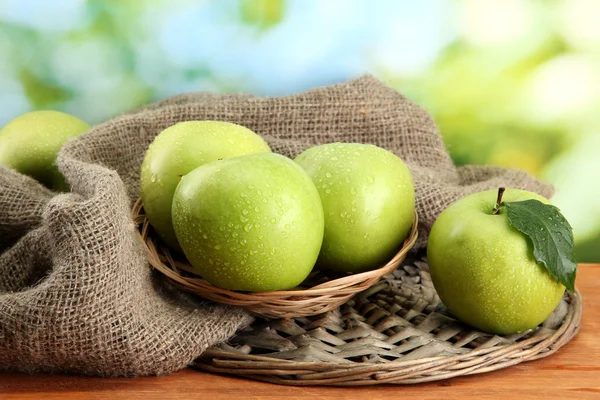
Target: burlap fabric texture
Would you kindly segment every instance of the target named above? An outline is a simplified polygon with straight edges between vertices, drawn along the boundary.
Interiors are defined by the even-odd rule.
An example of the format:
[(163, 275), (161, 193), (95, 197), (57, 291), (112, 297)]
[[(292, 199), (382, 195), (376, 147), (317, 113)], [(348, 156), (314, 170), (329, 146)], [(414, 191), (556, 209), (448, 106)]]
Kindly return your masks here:
[(356, 142), (371, 143), (393, 151), (407, 163), (414, 177), (420, 221), (420, 247), (424, 246), (428, 231), (437, 216), (451, 202), (467, 194), (502, 185), (530, 190), (549, 197), (553, 189), (523, 172), (492, 167), (471, 166), (456, 168), (450, 158), (432, 118), (421, 108), (371, 76), (365, 76), (355, 80), (286, 97), (260, 98), (243, 95), (188, 94), (176, 96), (97, 126), (84, 135), (67, 143), (60, 152), (57, 164), (73, 188), (70, 194), (55, 194), (28, 178), (5, 168), (0, 168), (0, 370), (47, 371), (108, 376), (133, 376), (168, 373), (185, 367), (210, 345), (226, 339), (252, 319), (244, 312), (235, 308), (203, 303), (172, 290), (150, 269), (130, 215), (132, 205), (139, 195), (139, 169), (146, 149), (160, 131), (177, 122), (191, 120), (224, 120), (244, 125), (265, 137), (274, 151), (293, 157), (310, 146), (331, 142)]

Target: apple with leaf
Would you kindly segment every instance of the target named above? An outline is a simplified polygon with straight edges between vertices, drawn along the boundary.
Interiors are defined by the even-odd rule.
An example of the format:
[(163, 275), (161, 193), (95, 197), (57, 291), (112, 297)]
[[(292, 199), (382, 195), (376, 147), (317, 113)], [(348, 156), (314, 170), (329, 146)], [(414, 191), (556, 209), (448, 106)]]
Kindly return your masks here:
[(433, 225), (429, 238), (427, 252), (432, 280), (441, 299), (451, 312), (461, 320), (481, 330), (496, 334), (511, 334), (535, 328), (549, 316), (558, 305), (566, 289), (573, 292), (577, 267), (574, 257), (573, 233), (571, 227), (560, 211), (545, 198), (534, 193), (522, 190), (501, 188), (472, 194), (456, 201), (443, 211)]

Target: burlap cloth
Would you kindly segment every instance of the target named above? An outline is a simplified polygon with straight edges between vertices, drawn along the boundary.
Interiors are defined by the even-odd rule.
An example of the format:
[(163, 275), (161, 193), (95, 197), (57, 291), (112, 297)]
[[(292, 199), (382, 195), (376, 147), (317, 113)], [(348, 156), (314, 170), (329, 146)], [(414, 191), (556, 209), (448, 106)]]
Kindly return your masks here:
[(230, 336), (252, 319), (239, 309), (203, 303), (172, 289), (150, 270), (130, 215), (130, 208), (139, 195), (139, 170), (146, 148), (161, 130), (179, 121), (212, 119), (228, 121), (244, 125), (264, 136), (274, 151), (293, 157), (312, 145), (331, 142), (357, 142), (372, 143), (395, 152), (409, 165), (415, 181), (420, 227), (420, 247), (426, 243), (427, 233), (436, 217), (449, 203), (467, 194), (502, 185), (531, 190), (550, 197), (552, 187), (540, 182), (523, 172), (492, 167), (471, 166), (456, 168), (450, 158), (432, 118), (421, 108), (370, 76), (288, 97), (260, 98), (242, 95), (187, 94), (173, 97), (94, 127), (86, 134), (67, 143), (59, 154), (58, 165), (72, 187), (72, 193), (56, 195), (30, 179), (5, 168), (0, 170), (0, 370), (68, 372), (103, 376), (131, 376), (168, 373), (185, 367), (209, 346)]

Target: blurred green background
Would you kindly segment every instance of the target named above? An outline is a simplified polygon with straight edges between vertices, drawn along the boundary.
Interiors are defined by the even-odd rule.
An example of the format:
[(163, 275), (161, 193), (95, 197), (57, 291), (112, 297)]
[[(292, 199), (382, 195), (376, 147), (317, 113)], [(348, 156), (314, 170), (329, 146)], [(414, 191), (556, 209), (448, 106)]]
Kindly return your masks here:
[(600, 22), (600, 0), (465, 0), (461, 1), (327, 0), (232, 0), (210, 1), (186, 0), (1, 0), (0, 5), (0, 126), (31, 109), (56, 109), (71, 113), (93, 124), (159, 98), (186, 91), (241, 91), (264, 95), (281, 95), (348, 79), (368, 71), (428, 109), (434, 115), (456, 164), (476, 163), (521, 168), (556, 185), (554, 201), (572, 223), (576, 235), (578, 261), (600, 261)]

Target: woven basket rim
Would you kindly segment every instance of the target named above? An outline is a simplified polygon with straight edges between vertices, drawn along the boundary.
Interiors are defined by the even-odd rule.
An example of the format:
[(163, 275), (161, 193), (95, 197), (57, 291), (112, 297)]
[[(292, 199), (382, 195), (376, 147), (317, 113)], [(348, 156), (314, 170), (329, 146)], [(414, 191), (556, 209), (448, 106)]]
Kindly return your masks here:
[[(234, 291), (217, 287), (204, 280), (194, 268), (186, 262), (175, 260), (166, 246), (160, 245), (144, 213), (141, 199), (138, 199), (133, 207), (132, 214), (134, 221), (138, 226), (138, 233), (145, 246), (150, 264), (157, 270), (167, 277), (172, 284), (180, 289), (195, 294), (213, 301), (242, 307), (259, 316), (276, 318), (319, 314), (342, 304), (353, 295), (366, 289), (377, 283), (381, 278), (395, 270), (415, 244), (418, 236), (418, 215), (415, 209), (413, 222), (409, 235), (403, 243), (399, 251), (384, 265), (376, 269), (335, 278), (319, 284), (305, 288), (294, 289), (266, 292), (250, 292)], [(314, 312), (306, 308), (307, 304), (318, 308), (319, 303), (323, 306)]]
[(212, 347), (191, 365), (195, 368), (214, 373), (236, 375), (246, 378), (280, 384), (298, 386), (361, 386), (383, 384), (412, 384), (443, 380), (459, 376), (483, 373), (505, 368), (523, 362), (536, 360), (550, 356), (576, 336), (581, 326), (582, 310), (582, 301), (581, 294), (577, 288), (574, 293), (567, 294), (570, 300), (568, 312), (559, 328), (554, 332), (530, 337), (509, 344), (503, 343), (488, 347), (481, 347), (462, 354), (395, 361), (384, 363), (357, 363), (347, 362), (341, 363), (310, 361), (306, 362), (282, 359), (267, 356), (244, 354)]

